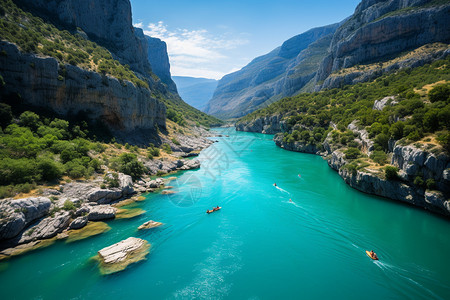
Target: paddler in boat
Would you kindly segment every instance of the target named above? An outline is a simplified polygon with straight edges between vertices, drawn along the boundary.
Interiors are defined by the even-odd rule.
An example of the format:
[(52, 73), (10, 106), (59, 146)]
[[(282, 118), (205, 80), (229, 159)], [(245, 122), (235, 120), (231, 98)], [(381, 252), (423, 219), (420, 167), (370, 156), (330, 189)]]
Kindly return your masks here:
[(377, 255), (376, 254), (372, 249), (370, 252), (369, 251), (371, 257), (374, 259), (378, 259)]
[(274, 182), (273, 186), (277, 186), (276, 182), (275, 184)]

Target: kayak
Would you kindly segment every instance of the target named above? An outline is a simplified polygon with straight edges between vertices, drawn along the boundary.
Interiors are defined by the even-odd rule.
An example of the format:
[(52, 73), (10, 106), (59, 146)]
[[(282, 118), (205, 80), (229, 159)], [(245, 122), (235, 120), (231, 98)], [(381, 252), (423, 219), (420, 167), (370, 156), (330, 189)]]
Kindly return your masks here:
[(375, 253), (373, 257), (370, 252), (371, 251), (366, 250), (366, 252), (367, 256), (368, 256), (373, 260), (378, 260), (378, 258)]
[(208, 215), (209, 214), (213, 212), (217, 211), (221, 209), (221, 207), (218, 208), (210, 210), (207, 210)]

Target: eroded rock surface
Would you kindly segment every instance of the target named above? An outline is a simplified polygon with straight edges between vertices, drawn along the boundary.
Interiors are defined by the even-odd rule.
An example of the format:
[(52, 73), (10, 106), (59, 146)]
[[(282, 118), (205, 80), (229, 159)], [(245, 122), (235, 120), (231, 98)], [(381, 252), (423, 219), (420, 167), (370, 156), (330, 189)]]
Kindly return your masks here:
[(149, 253), (150, 245), (147, 241), (134, 237), (130, 237), (125, 240), (104, 248), (97, 252), (100, 259), (100, 269), (102, 274), (109, 274), (123, 270), (130, 264), (145, 259), (145, 256)]

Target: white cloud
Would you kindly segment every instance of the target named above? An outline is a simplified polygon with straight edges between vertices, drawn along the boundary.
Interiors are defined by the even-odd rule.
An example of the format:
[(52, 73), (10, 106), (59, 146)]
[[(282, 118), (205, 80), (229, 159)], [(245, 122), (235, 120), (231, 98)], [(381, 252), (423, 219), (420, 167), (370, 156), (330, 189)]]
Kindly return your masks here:
[(167, 43), (172, 75), (202, 77), (214, 78), (218, 79), (229, 72), (228, 70), (238, 68), (227, 55), (227, 51), (234, 49), (238, 46), (248, 43), (249, 40), (230, 37), (225, 34), (218, 36), (214, 36), (205, 29), (191, 30), (179, 28), (174, 30), (168, 30), (170, 29), (161, 21), (157, 23), (151, 23), (144, 28), (141, 23), (134, 24), (134, 26), (143, 28), (145, 34), (154, 37), (159, 38)]
[(143, 22), (141, 22), (133, 24), (133, 26), (139, 28), (143, 28), (144, 27)]

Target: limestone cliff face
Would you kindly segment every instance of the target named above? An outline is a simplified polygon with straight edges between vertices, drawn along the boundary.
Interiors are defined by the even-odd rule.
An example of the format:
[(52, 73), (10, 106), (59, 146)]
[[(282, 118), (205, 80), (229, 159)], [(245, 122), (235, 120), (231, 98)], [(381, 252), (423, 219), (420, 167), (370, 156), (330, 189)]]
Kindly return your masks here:
[(273, 134), (278, 133), (283, 131), (284, 125), (284, 121), (282, 121), (282, 115), (275, 115), (273, 116), (269, 116), (261, 118), (258, 118), (252, 121), (248, 122), (243, 122), (236, 124), (236, 131), (255, 132), (267, 134)]
[(47, 19), (73, 28), (78, 27), (82, 29), (90, 38), (111, 51), (114, 57), (124, 64), (128, 64), (133, 70), (147, 76), (151, 69), (150, 65), (147, 58), (147, 44), (142, 42), (138, 37), (132, 25), (131, 5), (129, 0), (92, 0), (88, 1), (68, 0), (35, 0), (31, 1), (21, 0), (17, 0), (18, 4), (40, 15), (47, 16)]
[(284, 42), (283, 45), (263, 56), (256, 58), (249, 64), (240, 70), (225, 76), (220, 80), (212, 98), (206, 107), (204, 112), (223, 118), (241, 117), (255, 110), (266, 103), (275, 101), (287, 96), (294, 95), (312, 79), (322, 58), (327, 54), (327, 49), (331, 41), (332, 35), (338, 26), (337, 24), (312, 29), (302, 34), (296, 36)]
[(114, 130), (125, 132), (132, 132), (139, 129), (152, 129), (157, 125), (165, 128), (165, 105), (154, 98), (148, 89), (137, 87), (129, 82), (120, 83), (117, 79), (84, 70), (74, 66), (66, 65), (66, 76), (58, 79), (58, 71), (60, 66), (55, 58), (43, 58), (28, 54), (21, 53), (15, 45), (5, 42), (0, 42), (0, 51), (5, 51), (6, 55), (0, 56), (0, 71), (6, 83), (2, 91), (2, 95), (20, 94), (22, 100), (33, 105), (50, 108), (62, 115), (75, 114), (80, 111), (86, 111), (93, 120), (102, 120)]
[(450, 194), (450, 157), (444, 153), (439, 153), (435, 154), (422, 148), (418, 148), (413, 145), (402, 146), (397, 143), (394, 148), (392, 157), (391, 164), (397, 166), (400, 170), (404, 172), (404, 178), (411, 182), (413, 181), (416, 176), (421, 176), (424, 180), (431, 179), (435, 180), (437, 188), (447, 194)]
[(145, 36), (146, 40), (148, 44), (148, 59), (150, 63), (153, 72), (160, 78), (162, 82), (166, 84), (169, 91), (176, 94), (177, 92), (177, 87), (175, 83), (172, 79), (170, 71), (170, 66), (166, 43), (160, 39), (147, 36)]
[[(337, 29), (330, 46), (330, 53), (321, 64), (317, 76), (317, 81), (326, 80), (330, 74), (343, 68), (347, 68), (355, 65), (381, 59), (385, 57), (397, 55), (403, 51), (415, 48), (428, 43), (439, 42), (449, 43), (450, 39), (450, 3), (431, 5), (427, 0), (364, 0), (357, 7), (354, 14), (341, 26)], [(326, 82), (320, 88), (325, 88), (333, 86)]]

